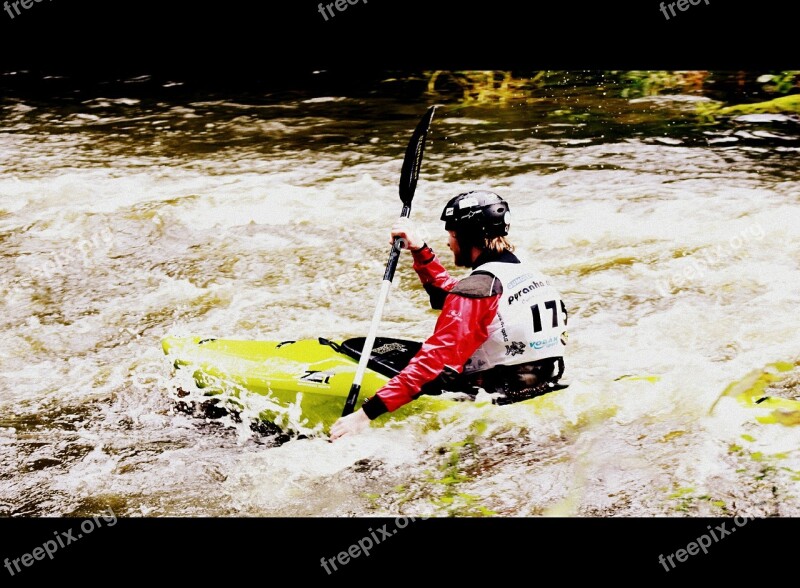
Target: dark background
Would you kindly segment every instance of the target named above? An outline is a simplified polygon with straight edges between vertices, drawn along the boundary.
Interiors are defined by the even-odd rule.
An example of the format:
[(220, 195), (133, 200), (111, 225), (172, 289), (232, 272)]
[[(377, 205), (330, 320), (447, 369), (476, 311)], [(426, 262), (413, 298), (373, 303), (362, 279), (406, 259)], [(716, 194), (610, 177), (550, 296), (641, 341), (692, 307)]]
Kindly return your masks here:
[[(0, 71), (3, 85), (14, 86), (13, 71), (26, 70), (25, 84), (45, 75), (64, 75), (79, 83), (143, 75), (189, 80), (210, 88), (287, 87), (307, 83), (314, 70), (326, 70), (339, 84), (355, 84), (392, 70), (443, 69), (644, 69), (775, 70), (798, 69), (795, 5), (769, 0), (738, 5), (720, 0), (700, 4), (666, 21), (656, 0), (599, 1), (582, 3), (493, 0), (486, 2), (372, 0), (352, 6), (326, 22), (317, 11), (317, 2), (290, 0), (255, 3), (236, 2), (43, 0), (13, 19), (0, 10)], [(796, 528), (794, 520), (756, 520), (668, 573), (658, 564), (657, 555), (673, 553), (721, 521), (686, 519), (591, 519), (437, 520), (417, 522), (329, 578), (319, 564), (320, 557), (332, 557), (389, 519), (121, 520), (115, 527), (100, 529), (12, 578), (0, 567), (0, 577), (11, 583), (50, 578), (109, 582), (174, 579), (304, 583), (329, 580), (471, 582), (484, 575), (501, 582), (568, 582), (579, 578), (641, 581), (694, 578), (699, 570), (713, 575), (712, 580), (735, 579), (749, 566), (761, 571), (781, 564), (780, 537)], [(80, 519), (0, 519), (0, 558), (22, 556), (60, 532), (80, 524)]]
[[(788, 544), (782, 546), (779, 538), (798, 528), (790, 519), (751, 519), (738, 528), (731, 519), (679, 518), (562, 519), (556, 518), (505, 519), (434, 519), (414, 521), (373, 547), (369, 556), (359, 556), (329, 575), (320, 564), (321, 558), (332, 558), (385, 524), (387, 530), (396, 529), (394, 519), (266, 519), (120, 519), (113, 527), (103, 525), (77, 540), (82, 519), (11, 519), (0, 525), (0, 559), (21, 557), (60, 533), (73, 529), (74, 542), (56, 551), (52, 560), (37, 561), (13, 576), (0, 566), (3, 585), (27, 585), (41, 579), (80, 579), (90, 584), (112, 585), (124, 581), (147, 581), (162, 586), (165, 580), (199, 581), (203, 587), (213, 582), (242, 585), (313, 585), (335, 581), (425, 585), (491, 586), (499, 582), (515, 585), (573, 585), (578, 580), (622, 582), (626, 585), (659, 585), (659, 580), (686, 582), (701, 579), (714, 583), (740, 580), (752, 570), (756, 577), (775, 578), (790, 557)], [(673, 556), (675, 568), (666, 571), (658, 557), (672, 555), (709, 531), (710, 525), (718, 540), (681, 563)], [(724, 537), (716, 527), (724, 523), (726, 530), (737, 529)]]
[(641, 69), (772, 70), (799, 69), (796, 48), (797, 5), (769, 0), (735, 6), (730, 1), (709, 0), (665, 20), (657, 0), (597, 0), (593, 2), (496, 0), (470, 3), (451, 0), (371, 0), (353, 5), (326, 22), (317, 10), (318, 2), (299, 0), (189, 2), (185, 0), (158, 2), (151, 0), (43, 0), (13, 19), (0, 10), (0, 71), (21, 69), (96, 79), (114, 75), (159, 74), (232, 87), (266, 81), (277, 85), (305, 79), (310, 71), (324, 69), (352, 82), (390, 69)]

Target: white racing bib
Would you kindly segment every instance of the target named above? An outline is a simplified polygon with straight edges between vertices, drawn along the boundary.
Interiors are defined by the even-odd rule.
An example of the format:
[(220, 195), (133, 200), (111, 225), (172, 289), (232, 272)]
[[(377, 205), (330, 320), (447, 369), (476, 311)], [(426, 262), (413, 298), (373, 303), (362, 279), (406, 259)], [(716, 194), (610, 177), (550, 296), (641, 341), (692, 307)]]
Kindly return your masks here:
[(487, 370), (497, 365), (515, 365), (564, 355), (567, 314), (566, 308), (557, 289), (552, 285), (549, 277), (526, 263), (513, 263), (491, 262), (480, 266), (472, 272), (488, 272), (495, 276), (503, 285), (503, 293), (499, 302), (497, 314), (489, 328), (489, 337), (464, 365), (464, 374)]

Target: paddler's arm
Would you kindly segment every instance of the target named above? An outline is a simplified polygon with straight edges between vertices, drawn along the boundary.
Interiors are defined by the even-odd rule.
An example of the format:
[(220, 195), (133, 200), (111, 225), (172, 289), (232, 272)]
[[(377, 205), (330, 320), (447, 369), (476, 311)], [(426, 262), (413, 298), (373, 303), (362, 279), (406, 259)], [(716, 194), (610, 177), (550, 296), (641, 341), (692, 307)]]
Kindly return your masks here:
[(499, 296), (472, 298), (450, 293), (445, 299), (442, 311), (437, 321), (434, 332), (423, 344), (420, 350), (404, 369), (364, 403), (363, 408), (369, 418), (373, 419), (388, 411), (393, 411), (410, 402), (419, 395), (423, 386), (435, 379), (448, 367), (461, 372), (465, 363), (488, 338), (488, 328), (497, 313)]
[(459, 283), (458, 279), (451, 277), (434, 252), (418, 234), (416, 229), (410, 219), (403, 217), (397, 219), (391, 230), (391, 237), (403, 239), (406, 248), (412, 253), (413, 261), (413, 267), (430, 298), (431, 307), (437, 310), (442, 309), (447, 294)]
[(450, 293), (446, 298), (433, 334), (424, 342), (420, 350), (404, 369), (373, 396), (367, 399), (359, 410), (338, 420), (331, 429), (331, 439), (335, 440), (343, 436), (360, 432), (370, 421), (387, 412), (392, 411), (410, 402), (419, 395), (423, 386), (438, 377), (448, 365), (460, 372), (468, 359), (488, 337), (488, 328), (497, 313), (499, 294), (475, 298)]
[(434, 252), (426, 244), (419, 249), (411, 251), (415, 262), (413, 267), (417, 273), (424, 288), (429, 296), (431, 307), (437, 310), (443, 309), (444, 303), (448, 293), (459, 283), (456, 278), (451, 277)]

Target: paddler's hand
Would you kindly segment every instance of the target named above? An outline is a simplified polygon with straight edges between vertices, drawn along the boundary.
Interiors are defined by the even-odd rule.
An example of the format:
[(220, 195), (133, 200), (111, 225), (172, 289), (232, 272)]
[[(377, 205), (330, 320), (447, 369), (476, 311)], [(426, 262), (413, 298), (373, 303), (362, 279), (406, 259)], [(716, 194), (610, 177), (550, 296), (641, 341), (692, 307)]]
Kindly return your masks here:
[(330, 439), (334, 441), (347, 435), (357, 434), (369, 425), (370, 420), (362, 408), (346, 416), (340, 418), (335, 422), (331, 428)]
[(406, 217), (399, 217), (395, 222), (391, 231), (390, 244), (396, 238), (402, 239), (401, 243), (402, 249), (414, 250), (419, 249), (425, 245), (425, 241), (419, 236), (415, 227), (410, 219)]

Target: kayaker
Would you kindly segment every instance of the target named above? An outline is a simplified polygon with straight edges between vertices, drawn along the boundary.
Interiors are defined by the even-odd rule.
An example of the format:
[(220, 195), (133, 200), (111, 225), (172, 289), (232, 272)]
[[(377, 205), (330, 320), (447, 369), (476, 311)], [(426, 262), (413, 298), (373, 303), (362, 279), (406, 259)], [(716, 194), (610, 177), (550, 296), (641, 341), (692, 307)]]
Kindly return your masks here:
[(430, 298), (432, 308), (441, 310), (433, 333), (405, 368), (365, 402), (360, 409), (339, 419), (331, 428), (331, 440), (362, 431), (376, 417), (405, 405), (422, 394), (437, 394), (448, 391), (476, 394), (483, 390), (491, 394), (495, 404), (506, 404), (534, 397), (559, 388), (558, 382), (564, 371), (564, 350), (566, 343), (567, 310), (558, 291), (547, 276), (530, 264), (522, 261), (514, 254), (515, 248), (507, 239), (510, 223), (509, 204), (495, 193), (481, 190), (458, 194), (447, 203), (441, 216), (449, 236), (448, 245), (453, 254), (455, 266), (472, 268), (470, 275), (459, 280), (451, 276), (427, 243), (422, 242), (409, 218), (400, 218), (392, 228), (390, 235), (404, 240), (404, 248), (412, 252), (413, 266)]

